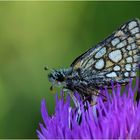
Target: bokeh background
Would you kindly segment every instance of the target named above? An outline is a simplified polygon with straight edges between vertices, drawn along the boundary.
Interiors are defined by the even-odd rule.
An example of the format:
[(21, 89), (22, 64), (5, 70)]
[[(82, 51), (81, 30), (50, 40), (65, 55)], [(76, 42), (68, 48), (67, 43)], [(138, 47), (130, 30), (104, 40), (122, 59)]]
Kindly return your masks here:
[(47, 72), (43, 69), (45, 65), (49, 66), (51, 68), (55, 68), (68, 67), (75, 58), (92, 46), (93, 46), (110, 34), (124, 22), (134, 17), (140, 18), (140, 2), (47, 2), (0, 2), (0, 138), (36, 138), (36, 130), (38, 127), (38, 123), (42, 121), (40, 111), (40, 103), (43, 98), (46, 98), (49, 114), (52, 114), (54, 110), (55, 99), (55, 95), (49, 91), (50, 84), (47, 78)]

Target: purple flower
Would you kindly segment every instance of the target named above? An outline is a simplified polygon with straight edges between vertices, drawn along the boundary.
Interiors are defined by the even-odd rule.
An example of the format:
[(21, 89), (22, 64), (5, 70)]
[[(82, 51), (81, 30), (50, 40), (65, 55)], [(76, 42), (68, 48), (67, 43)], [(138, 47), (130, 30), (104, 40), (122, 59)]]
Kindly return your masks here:
[[(82, 104), (81, 105), (81, 109), (82, 117), (80, 125), (77, 121), (76, 121), (78, 113), (77, 114), (76, 108), (72, 108), (70, 105), (70, 98), (68, 95), (66, 99), (64, 99), (63, 95), (59, 100), (57, 96), (56, 99), (56, 103), (55, 114), (51, 116), (49, 116), (47, 111), (46, 106), (45, 100), (42, 100), (41, 107), (42, 119), (43, 117), (44, 124), (40, 123), (39, 125), (41, 130), (37, 130), (37, 132), (38, 138), (43, 139), (57, 138), (62, 139), (87, 139), (85, 138), (92, 139), (96, 139), (100, 138), (113, 139), (115, 138), (128, 139), (140, 138), (140, 103), (137, 103), (134, 98), (135, 98), (135, 94), (137, 90), (138, 83), (138, 79), (134, 88), (132, 88), (132, 81), (128, 84), (123, 92), (123, 94), (121, 94), (122, 89), (120, 85), (119, 84), (115, 87), (112, 85), (111, 95), (107, 89), (106, 89), (100, 92), (104, 93), (107, 97), (107, 101), (105, 103), (100, 96), (97, 100), (97, 104), (93, 107), (88, 104), (88, 110), (85, 111), (85, 110)], [(96, 107), (96, 116), (94, 112), (95, 110)]]

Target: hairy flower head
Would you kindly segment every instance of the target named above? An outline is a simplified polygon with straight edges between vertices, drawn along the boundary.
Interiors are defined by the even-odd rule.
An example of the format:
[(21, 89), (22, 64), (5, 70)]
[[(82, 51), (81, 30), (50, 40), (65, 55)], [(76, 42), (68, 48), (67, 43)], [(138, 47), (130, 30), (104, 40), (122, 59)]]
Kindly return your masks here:
[[(130, 81), (130, 82), (126, 87), (122, 94), (122, 91), (121, 93), (122, 88), (118, 83), (116, 87), (112, 84), (112, 89), (110, 94), (107, 89), (100, 91), (107, 96), (107, 100), (105, 103), (100, 96), (97, 99), (97, 103), (94, 107), (92, 106), (88, 103), (88, 110), (85, 110), (83, 104), (81, 103), (81, 109), (80, 107), (81, 113), (81, 120), (80, 125), (77, 121), (77, 119), (78, 113), (76, 108), (70, 106), (70, 99), (69, 95), (65, 100), (63, 96), (59, 99), (56, 95), (56, 104), (55, 111), (54, 115), (50, 116), (49, 116), (47, 111), (46, 106), (45, 100), (42, 100), (41, 106), (41, 110), (42, 116), (44, 123), (39, 123), (40, 129), (41, 130), (37, 130), (37, 132), (38, 138), (43, 139), (53, 138), (66, 139), (87, 139), (85, 138), (92, 139), (96, 139), (100, 138), (112, 139), (116, 138), (117, 140), (118, 138), (125, 139), (140, 138), (140, 103), (135, 102), (135, 95), (137, 90), (138, 80), (134, 88), (132, 88), (132, 81)], [(96, 116), (94, 112), (96, 109)], [(81, 102), (80, 100), (78, 101)]]

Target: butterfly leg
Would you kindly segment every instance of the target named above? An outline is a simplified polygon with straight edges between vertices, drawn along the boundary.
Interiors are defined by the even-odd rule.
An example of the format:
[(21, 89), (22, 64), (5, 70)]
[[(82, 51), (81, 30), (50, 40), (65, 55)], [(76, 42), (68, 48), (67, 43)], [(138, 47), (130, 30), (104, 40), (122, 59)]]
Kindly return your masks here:
[(98, 115), (97, 114), (97, 110), (96, 106), (97, 102), (96, 102), (98, 97), (96, 95), (96, 98), (93, 94), (92, 96), (92, 100), (93, 99), (91, 103), (91, 104), (93, 111), (94, 118), (97, 119)]
[(72, 92), (69, 92), (69, 94), (71, 97), (77, 109), (77, 114), (76, 121), (80, 124), (81, 123), (82, 115), (80, 104), (80, 103), (77, 98), (76, 98)]
[(76, 121), (80, 124), (82, 118), (82, 114), (80, 106), (80, 102), (78, 100), (72, 92), (72, 91), (66, 88), (64, 88), (63, 91), (65, 91), (69, 94), (72, 99), (77, 110), (77, 114)]

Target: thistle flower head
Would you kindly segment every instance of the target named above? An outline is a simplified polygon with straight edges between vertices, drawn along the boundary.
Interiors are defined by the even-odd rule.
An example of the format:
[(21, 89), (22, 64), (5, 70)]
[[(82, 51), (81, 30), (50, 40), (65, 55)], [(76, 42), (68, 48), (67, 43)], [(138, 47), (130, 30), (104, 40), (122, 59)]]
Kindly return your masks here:
[[(81, 107), (80, 109), (82, 118), (80, 124), (77, 121), (77, 117), (78, 113), (76, 108), (72, 108), (70, 105), (70, 99), (69, 95), (65, 100), (63, 96), (59, 99), (56, 95), (56, 106), (54, 115), (50, 116), (49, 116), (47, 111), (46, 106), (45, 100), (42, 100), (41, 106), (41, 110), (42, 116), (44, 123), (39, 123), (40, 129), (41, 130), (37, 130), (37, 134), (40, 139), (54, 138), (73, 139), (73, 138), (84, 139), (88, 138), (89, 139), (96, 139), (101, 138), (112, 139), (117, 138), (115, 139), (122, 138), (120, 139), (136, 138), (140, 138), (140, 103), (137, 103), (134, 98), (135, 94), (137, 90), (138, 80), (134, 88), (132, 88), (132, 80), (126, 87), (122, 94), (121, 93), (122, 88), (119, 84), (115, 87), (112, 85), (111, 95), (107, 89), (100, 91), (107, 96), (107, 100), (105, 103), (100, 96), (97, 99), (97, 103), (94, 107), (92, 106), (88, 103), (88, 110), (85, 110), (83, 104), (81, 103)], [(95, 113), (95, 109), (96, 111), (96, 116)], [(80, 100), (78, 101), (81, 102)]]

